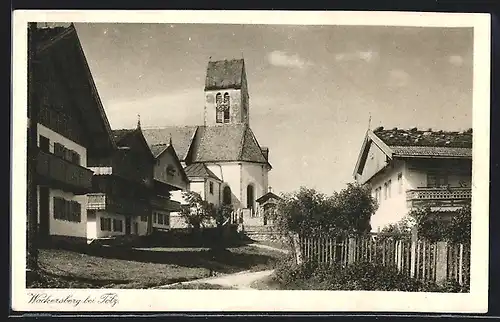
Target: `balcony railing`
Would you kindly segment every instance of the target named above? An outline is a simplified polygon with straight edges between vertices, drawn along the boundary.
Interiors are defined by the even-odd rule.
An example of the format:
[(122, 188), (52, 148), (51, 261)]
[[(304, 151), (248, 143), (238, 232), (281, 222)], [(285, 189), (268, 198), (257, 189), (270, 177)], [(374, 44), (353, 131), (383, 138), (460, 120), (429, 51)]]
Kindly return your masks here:
[(37, 158), (37, 171), (42, 183), (48, 184), (76, 194), (84, 194), (91, 191), (92, 185), (92, 180), (93, 172), (89, 169), (76, 164), (50, 153), (39, 151)]
[(151, 209), (147, 201), (128, 198), (118, 196), (104, 193), (92, 193), (87, 195), (88, 199), (87, 209), (99, 210), (103, 210), (111, 212), (114, 212), (125, 215), (144, 215), (150, 213)]
[(429, 206), (459, 206), (471, 200), (471, 188), (453, 187), (445, 187), (443, 188), (421, 188), (409, 190), (406, 193), (406, 199), (411, 207), (422, 206), (428, 205)]
[(180, 203), (176, 201), (160, 196), (153, 196), (151, 199), (151, 204), (153, 208), (165, 210), (171, 212), (176, 212), (180, 211)]

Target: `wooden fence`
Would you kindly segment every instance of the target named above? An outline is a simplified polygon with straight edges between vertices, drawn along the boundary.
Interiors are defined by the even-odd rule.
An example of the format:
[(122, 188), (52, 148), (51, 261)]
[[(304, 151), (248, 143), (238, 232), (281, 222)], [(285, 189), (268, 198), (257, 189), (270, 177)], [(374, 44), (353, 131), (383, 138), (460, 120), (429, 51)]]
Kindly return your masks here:
[(410, 276), (421, 280), (432, 281), (439, 283), (449, 279), (457, 281), (461, 285), (469, 284), (470, 274), (470, 245), (460, 244), (453, 244), (446, 242), (430, 242), (417, 239), (415, 235), (399, 238), (385, 236), (385, 238), (376, 234), (372, 233), (366, 235), (354, 237), (296, 237), (297, 260), (313, 261), (324, 264), (332, 264), (337, 263), (345, 266), (357, 262), (367, 262), (384, 265), (394, 265), (400, 271)]

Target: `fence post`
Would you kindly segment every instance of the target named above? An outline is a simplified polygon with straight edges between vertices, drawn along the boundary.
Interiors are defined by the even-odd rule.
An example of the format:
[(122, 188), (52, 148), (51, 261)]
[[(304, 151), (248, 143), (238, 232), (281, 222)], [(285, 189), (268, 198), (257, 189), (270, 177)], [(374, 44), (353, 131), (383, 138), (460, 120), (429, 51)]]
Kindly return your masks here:
[(299, 243), (299, 238), (298, 234), (294, 234), (293, 236), (293, 240), (295, 251), (297, 264), (300, 265), (303, 263), (303, 259), (300, 242)]
[(356, 240), (354, 237), (350, 237), (349, 240), (348, 249), (347, 260), (348, 264), (351, 264), (355, 262)]
[(448, 258), (447, 253), (448, 243), (446, 242), (441, 241), (436, 244), (437, 249), (436, 254), (436, 262), (435, 260), (436, 265), (435, 269), (436, 283), (441, 284), (446, 280), (447, 276), (447, 269), (448, 267), (447, 262)]
[(417, 230), (417, 226), (413, 226), (411, 230), (411, 245), (410, 266), (410, 275), (413, 279), (415, 276), (416, 266), (417, 256), (416, 251), (416, 247), (418, 239)]

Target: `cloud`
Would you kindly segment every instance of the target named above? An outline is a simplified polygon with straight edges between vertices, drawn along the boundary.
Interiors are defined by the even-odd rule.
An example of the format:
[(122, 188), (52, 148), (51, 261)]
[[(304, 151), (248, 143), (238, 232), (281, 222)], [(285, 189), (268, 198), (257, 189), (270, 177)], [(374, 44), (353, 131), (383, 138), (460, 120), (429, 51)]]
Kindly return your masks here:
[(389, 87), (403, 87), (407, 86), (410, 80), (410, 75), (405, 71), (401, 69), (394, 69), (389, 71), (389, 75), (388, 84)]
[(461, 55), (450, 55), (448, 59), (449, 63), (450, 63), (455, 66), (461, 66), (463, 64), (464, 60)]
[(334, 58), (338, 61), (352, 61), (361, 60), (367, 62), (367, 63), (371, 61), (377, 54), (377, 53), (371, 50), (366, 50), (368, 51), (359, 51), (351, 52), (337, 53)]
[(275, 66), (282, 67), (296, 68), (303, 69), (313, 64), (312, 63), (303, 59), (297, 54), (289, 54), (283, 51), (277, 51), (277, 50), (268, 54), (268, 60), (270, 64)]

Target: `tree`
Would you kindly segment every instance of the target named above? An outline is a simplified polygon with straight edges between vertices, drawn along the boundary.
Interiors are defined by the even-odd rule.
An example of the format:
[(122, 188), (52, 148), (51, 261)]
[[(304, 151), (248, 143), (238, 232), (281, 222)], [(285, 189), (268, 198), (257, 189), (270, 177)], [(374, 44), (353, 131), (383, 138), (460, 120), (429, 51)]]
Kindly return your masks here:
[(277, 216), (275, 221), (275, 225), (282, 234), (294, 233), (309, 234), (315, 234), (335, 232), (367, 232), (371, 230), (370, 223), (370, 218), (377, 208), (377, 204), (371, 196), (370, 189), (367, 187), (353, 183), (349, 183), (346, 188), (331, 196), (327, 196), (313, 189), (302, 187), (297, 191), (289, 194), (282, 195), (282, 199), (277, 206)]
[(195, 230), (198, 230), (209, 223), (214, 221), (218, 227), (223, 226), (229, 219), (233, 210), (232, 205), (222, 205), (217, 207), (203, 199), (198, 193), (190, 191), (188, 192), (183, 192), (183, 197), (187, 204), (186, 206), (181, 209), (181, 214), (188, 225)]
[(466, 243), (470, 242), (471, 235), (471, 208), (469, 203), (464, 206), (454, 214), (452, 216), (450, 221), (446, 220), (441, 213), (433, 211), (428, 207), (424, 208), (418, 208), (410, 211), (409, 216), (415, 220), (417, 227), (419, 236), (432, 242), (437, 241), (447, 241), (455, 243)]
[(187, 205), (181, 208), (181, 215), (189, 226), (196, 232), (200, 230), (202, 226), (206, 223), (206, 221), (213, 217), (213, 208), (211, 204), (204, 200), (202, 198), (198, 193), (191, 191), (183, 192), (182, 195), (184, 199), (187, 203)]
[(340, 214), (339, 218), (342, 220), (336, 225), (343, 230), (353, 232), (368, 232), (371, 230), (370, 221), (371, 217), (375, 212), (377, 210), (378, 206), (375, 200), (371, 195), (371, 188), (367, 185), (362, 185), (355, 183), (348, 183), (346, 188), (342, 189), (339, 193), (334, 193), (333, 200), (335, 207)]

